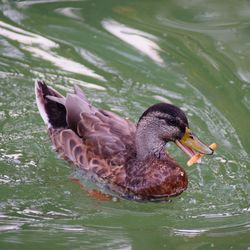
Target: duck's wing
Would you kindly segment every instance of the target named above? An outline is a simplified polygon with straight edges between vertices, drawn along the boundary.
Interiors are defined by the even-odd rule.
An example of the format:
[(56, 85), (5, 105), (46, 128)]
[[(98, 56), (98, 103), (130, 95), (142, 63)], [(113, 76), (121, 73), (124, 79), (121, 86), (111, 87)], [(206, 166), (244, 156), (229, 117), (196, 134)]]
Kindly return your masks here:
[(99, 159), (99, 162), (103, 161), (110, 166), (115, 166), (124, 164), (128, 157), (135, 153), (134, 146), (135, 133), (136, 129), (135, 125), (128, 120), (122, 118), (111, 112), (97, 109), (88, 102), (84, 94), (79, 87), (75, 87), (75, 92), (64, 97), (53, 89), (42, 82), (37, 82), (36, 87), (36, 94), (39, 110), (45, 122), (48, 126), (51, 139), (56, 151), (63, 157), (68, 159), (73, 162), (78, 161), (87, 168), (92, 159)]
[(83, 139), (86, 145), (92, 147), (96, 155), (98, 155), (103, 158), (109, 160), (111, 165), (119, 165), (124, 164), (127, 158), (131, 157), (135, 152), (134, 146), (135, 138), (135, 131), (136, 129), (134, 124), (128, 120), (122, 118), (110, 112), (102, 110), (97, 110), (94, 114), (90, 113), (82, 112), (80, 116), (81, 118), (78, 124), (77, 128), (77, 132)]

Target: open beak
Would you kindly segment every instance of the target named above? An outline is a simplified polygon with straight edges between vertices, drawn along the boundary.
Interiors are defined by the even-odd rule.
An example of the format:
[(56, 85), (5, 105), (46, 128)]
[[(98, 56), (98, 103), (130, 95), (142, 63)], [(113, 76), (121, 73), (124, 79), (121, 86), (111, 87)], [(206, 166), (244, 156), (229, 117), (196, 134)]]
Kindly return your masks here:
[(176, 140), (175, 142), (178, 147), (191, 158), (193, 156), (197, 153), (208, 155), (209, 155), (213, 154), (214, 150), (209, 147), (202, 142), (193, 134), (192, 133), (190, 129), (186, 127), (185, 133), (183, 137), (179, 140)]

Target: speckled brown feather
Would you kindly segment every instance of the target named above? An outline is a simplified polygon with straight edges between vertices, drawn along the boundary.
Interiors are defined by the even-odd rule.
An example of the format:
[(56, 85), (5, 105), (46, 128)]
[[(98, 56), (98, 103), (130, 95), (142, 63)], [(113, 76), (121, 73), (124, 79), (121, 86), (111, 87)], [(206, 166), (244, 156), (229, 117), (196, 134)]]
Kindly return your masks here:
[[(178, 195), (186, 189), (188, 183), (186, 174), (182, 168), (172, 159), (167, 155), (162, 159), (146, 157), (142, 162), (136, 159), (135, 139), (136, 133), (136, 126), (128, 120), (122, 118), (111, 112), (97, 109), (91, 106), (87, 101), (83, 92), (76, 87), (75, 94), (67, 95), (65, 101), (66, 117), (67, 124), (65, 126), (64, 119), (61, 125), (48, 123), (48, 130), (51, 141), (54, 148), (61, 158), (68, 160), (76, 167), (83, 170), (93, 180), (97, 182), (102, 181), (108, 189), (116, 193), (120, 196), (131, 199), (147, 200)], [(44, 109), (45, 111), (51, 106), (59, 105), (60, 110), (62, 104), (55, 103), (56, 98), (46, 98), (46, 95), (54, 96), (58, 98), (65, 98), (41, 82), (36, 83), (36, 93), (38, 105), (44, 105), (38, 110)], [(50, 117), (52, 112), (46, 112)], [(49, 121), (54, 119), (48, 117)], [(47, 94), (43, 92), (47, 89)], [(69, 111), (74, 112), (69, 115)]]

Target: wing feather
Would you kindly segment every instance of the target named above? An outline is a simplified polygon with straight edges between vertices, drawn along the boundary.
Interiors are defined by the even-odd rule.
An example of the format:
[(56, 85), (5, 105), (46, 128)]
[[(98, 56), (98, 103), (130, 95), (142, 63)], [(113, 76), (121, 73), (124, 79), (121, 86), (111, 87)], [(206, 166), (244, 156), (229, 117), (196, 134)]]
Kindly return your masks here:
[(133, 147), (135, 135), (135, 125), (120, 117), (109, 112), (104, 115), (103, 111), (98, 111), (94, 114), (82, 112), (81, 114), (81, 118), (78, 124), (78, 133), (88, 145), (90, 145), (95, 149), (97, 154), (99, 154), (100, 158), (107, 159), (111, 159), (122, 152), (123, 157), (119, 162), (125, 161), (127, 156), (127, 147)]

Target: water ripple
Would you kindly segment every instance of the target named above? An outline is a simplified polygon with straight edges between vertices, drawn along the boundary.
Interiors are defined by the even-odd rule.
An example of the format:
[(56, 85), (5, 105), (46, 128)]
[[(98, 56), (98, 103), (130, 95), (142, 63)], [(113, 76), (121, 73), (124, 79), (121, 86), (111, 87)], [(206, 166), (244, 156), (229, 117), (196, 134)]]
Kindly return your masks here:
[[(38, 1), (22, 1), (0, 4), (1, 17), (0, 24), (0, 76), (1, 80), (0, 101), (0, 182), (1, 188), (0, 217), (1, 247), (5, 249), (15, 249), (17, 243), (24, 249), (43, 244), (45, 249), (57, 239), (65, 249), (159, 249), (173, 247), (177, 249), (225, 248), (246, 249), (249, 245), (249, 172), (248, 113), (250, 105), (249, 90), (249, 33), (249, 6), (244, 6), (239, 2), (235, 10), (229, 11), (233, 4), (178, 0), (163, 3), (148, 2), (86, 1), (42, 0)], [(136, 121), (145, 108), (157, 101), (171, 102), (180, 106), (188, 115), (193, 131), (206, 142), (217, 142), (219, 146), (213, 157), (204, 157), (203, 164), (186, 169), (189, 177), (189, 187), (186, 192), (166, 203), (136, 203), (122, 200), (115, 202), (100, 202), (88, 197), (79, 187), (67, 180), (72, 172), (67, 163), (58, 160), (50, 148), (47, 136), (35, 105), (33, 86), (35, 78), (45, 79), (51, 85), (64, 93), (72, 89), (73, 83), (83, 87), (88, 97), (96, 106), (114, 111)], [(174, 158), (184, 166), (186, 161), (183, 155), (170, 145), (169, 149)]]
[(22, 1), (17, 3), (17, 6), (21, 8), (25, 8), (29, 7), (33, 5), (40, 4), (52, 3), (65, 2), (79, 2), (79, 0), (38, 0), (32, 1), (32, 0), (30, 1)]
[(164, 62), (159, 53), (161, 49), (156, 42), (158, 40), (155, 36), (145, 32), (132, 28), (126, 26), (114, 20), (110, 19), (102, 20), (102, 24), (105, 29), (122, 40), (135, 48), (141, 52), (145, 54), (154, 61), (159, 64), (163, 66)]
[[(105, 82), (105, 78), (95, 73), (94, 71), (79, 63), (74, 61), (58, 55), (50, 49), (59, 48), (59, 44), (55, 43), (55, 42), (41, 36), (21, 29), (11, 25), (5, 23), (0, 20), (0, 27), (2, 27), (0, 30), (0, 34), (12, 40), (17, 41), (22, 44), (21, 48), (32, 53), (36, 57), (41, 58), (50, 62), (56, 66), (64, 70), (74, 73), (81, 74), (101, 80)], [(34, 45), (38, 46), (41, 48), (34, 47)], [(27, 46), (31, 44), (33, 46)]]
[(55, 12), (63, 15), (67, 17), (69, 17), (77, 20), (81, 20), (82, 22), (83, 18), (80, 17), (79, 12), (82, 10), (79, 8), (74, 8), (68, 7), (66, 8), (59, 8), (55, 10)]

